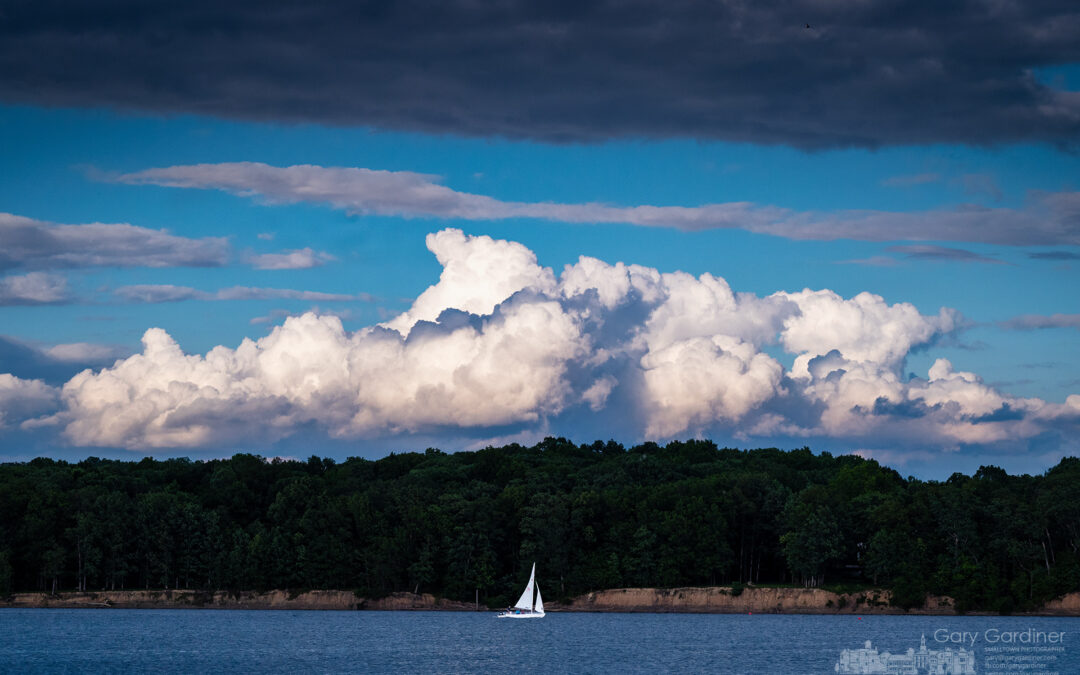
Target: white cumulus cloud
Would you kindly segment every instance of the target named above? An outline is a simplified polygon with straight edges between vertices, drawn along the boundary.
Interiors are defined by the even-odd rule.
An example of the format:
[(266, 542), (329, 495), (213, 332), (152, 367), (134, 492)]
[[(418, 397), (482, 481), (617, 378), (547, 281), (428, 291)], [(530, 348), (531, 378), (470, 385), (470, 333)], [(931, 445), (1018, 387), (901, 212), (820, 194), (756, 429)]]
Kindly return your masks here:
[(425, 290), (416, 300), (410, 310), (387, 322), (386, 326), (406, 335), (418, 321), (434, 321), (445, 309), (455, 309), (479, 315), (490, 314), (496, 305), (520, 290), (529, 289), (550, 295), (556, 284), (551, 270), (539, 266), (535, 254), (520, 243), (493, 239), (487, 236), (467, 237), (460, 230), (448, 229), (427, 236), (426, 243), (443, 267), (439, 282)]
[[(744, 438), (775, 435), (850, 439), (858, 443), (993, 443), (1027, 438), (1080, 424), (1080, 395), (1060, 404), (1009, 397), (940, 359), (923, 380), (903, 374), (907, 354), (958, 328), (959, 315), (949, 309), (925, 316), (909, 303), (891, 304), (867, 292), (846, 299), (827, 289), (765, 296), (734, 292), (723, 278), (708, 274), (698, 276), (582, 257), (557, 276), (523, 245), (448, 229), (428, 236), (427, 245), (443, 266), (442, 276), (403, 313), (382, 324), (347, 333), (337, 317), (312, 312), (290, 317), (263, 338), (215, 348), (204, 355), (188, 354), (162, 329), (146, 331), (141, 352), (104, 369), (84, 371), (64, 384), (58, 421), (71, 444), (134, 448), (185, 447), (278, 439), (311, 427), (344, 438), (473, 431), (491, 437), (522, 437), (557, 428), (563, 413), (608, 416), (621, 436), (663, 438), (725, 430)], [(773, 350), (785, 350), (794, 363), (786, 370)], [(173, 290), (163, 294), (182, 297), (191, 290)]]
[(909, 302), (889, 305), (879, 296), (864, 292), (846, 300), (830, 290), (811, 291), (807, 289), (797, 293), (782, 293), (776, 294), (795, 303), (799, 311), (789, 316), (781, 333), (781, 341), (788, 352), (799, 355), (792, 370), (797, 377), (806, 377), (809, 359), (837, 350), (846, 358), (854, 361), (875, 363), (891, 369), (897, 366), (914, 346), (924, 344), (935, 336), (952, 331), (957, 325), (960, 316), (954, 311), (943, 308), (936, 317), (925, 317)]
[(535, 421), (541, 415), (560, 412), (570, 392), (563, 378), (569, 361), (584, 352), (586, 345), (570, 318), (555, 301), (513, 304), (475, 324), (467, 323), (404, 339), (394, 331), (376, 328), (347, 335), (337, 317), (308, 314), (288, 319), (264, 339), (243, 342), (236, 350), (218, 347), (204, 356), (184, 354), (169, 335), (157, 328), (146, 332), (143, 352), (100, 372), (85, 371), (64, 385), (63, 396), (71, 420), (64, 433), (75, 445), (113, 445), (131, 448), (189, 446), (246, 438), (276, 438), (290, 434), (298, 425), (316, 421), (335, 436), (379, 435), (442, 426), (488, 426)]

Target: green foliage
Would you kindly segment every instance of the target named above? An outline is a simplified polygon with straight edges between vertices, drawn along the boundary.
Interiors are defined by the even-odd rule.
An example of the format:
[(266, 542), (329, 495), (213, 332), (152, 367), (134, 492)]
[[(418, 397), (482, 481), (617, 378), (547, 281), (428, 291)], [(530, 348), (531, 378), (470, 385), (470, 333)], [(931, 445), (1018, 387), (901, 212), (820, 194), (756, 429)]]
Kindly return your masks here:
[(892, 605), (905, 609), (909, 609), (922, 606), (925, 603), (926, 597), (925, 585), (921, 583), (919, 579), (915, 579), (907, 577), (900, 577), (896, 581), (892, 589), (892, 595), (890, 601)]
[(11, 583), (12, 581), (13, 570), (10, 561), (10, 557), (7, 551), (0, 551), (0, 597), (5, 597), (9, 595), (12, 589)]
[(516, 445), (452, 454), (433, 449), (370, 460), (267, 461), (250, 453), (206, 462), (177, 459), (131, 463), (90, 458), (76, 464), (46, 459), (0, 465), (0, 594), (16, 590), (170, 588), (245, 590), (339, 588), (378, 598), (394, 591), (424, 591), (448, 598), (497, 604), (512, 601), (535, 560), (545, 597), (559, 599), (602, 588), (730, 585), (735, 596), (749, 586), (822, 585), (848, 593), (887, 587), (896, 606), (918, 607), (929, 594), (953, 596), (958, 611), (1021, 612), (1080, 586), (1080, 460), (1068, 458), (1042, 476), (1010, 476), (996, 467), (983, 467), (972, 477), (956, 474), (944, 483), (903, 479), (894, 471), (858, 457), (772, 449), (745, 451), (717, 447), (709, 441), (647, 443), (628, 449), (612, 441), (581, 445), (551, 437), (532, 447)]
[(786, 510), (786, 518), (788, 522), (788, 531), (779, 538), (790, 569), (794, 575), (800, 577), (806, 586), (816, 586), (824, 581), (826, 567), (841, 555), (843, 540), (838, 522), (829, 502), (829, 496), (824, 486), (810, 486), (792, 498)]

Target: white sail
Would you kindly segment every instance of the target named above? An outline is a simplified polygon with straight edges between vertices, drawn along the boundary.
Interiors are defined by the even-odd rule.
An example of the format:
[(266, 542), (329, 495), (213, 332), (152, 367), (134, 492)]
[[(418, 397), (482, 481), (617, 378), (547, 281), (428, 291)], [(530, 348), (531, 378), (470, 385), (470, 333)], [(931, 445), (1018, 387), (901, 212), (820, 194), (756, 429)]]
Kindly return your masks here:
[(536, 579), (536, 566), (534, 561), (528, 583), (523, 593), (514, 606), (498, 614), (498, 618), (543, 618), (545, 614), (542, 599)]
[(533, 599), (535, 584), (535, 563), (533, 563), (532, 572), (528, 583), (523, 593), (514, 606), (516, 608), (523, 610), (527, 610), (531, 611), (533, 607)]

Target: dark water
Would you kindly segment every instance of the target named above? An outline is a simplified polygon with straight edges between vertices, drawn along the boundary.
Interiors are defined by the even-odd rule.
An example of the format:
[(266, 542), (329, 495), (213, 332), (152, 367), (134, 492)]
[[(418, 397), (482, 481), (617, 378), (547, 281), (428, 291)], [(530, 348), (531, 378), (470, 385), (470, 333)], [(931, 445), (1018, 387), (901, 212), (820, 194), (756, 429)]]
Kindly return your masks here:
[[(160, 672), (171, 673), (493, 672), (500, 673), (532, 672), (583, 673), (640, 672), (832, 673), (843, 649), (861, 648), (866, 640), (895, 654), (918, 646), (924, 633), (930, 649), (959, 648), (961, 644), (935, 640), (933, 636), (963, 638), (975, 653), (976, 672), (1080, 673), (1080, 618), (836, 616), (776, 615), (550, 614), (542, 620), (499, 620), (489, 613), (176, 610), (71, 610), (1, 609), (0, 614), (0, 673)], [(988, 644), (987, 638), (1028, 629), (1065, 632), (1061, 643), (1042, 650), (1020, 642)], [(974, 647), (965, 634), (975, 634)]]

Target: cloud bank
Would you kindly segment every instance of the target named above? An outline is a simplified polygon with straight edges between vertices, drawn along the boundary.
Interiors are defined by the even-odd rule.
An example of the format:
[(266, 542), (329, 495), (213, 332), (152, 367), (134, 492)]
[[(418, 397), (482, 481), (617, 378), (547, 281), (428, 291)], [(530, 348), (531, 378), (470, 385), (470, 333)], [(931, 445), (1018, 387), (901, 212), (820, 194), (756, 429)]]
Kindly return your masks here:
[(237, 286), (210, 292), (189, 287), (167, 284), (140, 284), (120, 287), (114, 290), (114, 295), (126, 302), (135, 303), (154, 303), (177, 302), (190, 300), (209, 301), (288, 299), (312, 301), (348, 301), (355, 300), (372, 301), (372, 296), (365, 294), (351, 295), (299, 290)]
[[(348, 334), (337, 317), (309, 313), (288, 319), (265, 337), (189, 355), (161, 328), (146, 331), (141, 352), (100, 370), (83, 370), (57, 390), (9, 377), (0, 386), (34, 392), (23, 399), (56, 403), (49, 416), (11, 404), (4, 417), (30, 426), (55, 425), (70, 444), (141, 449), (269, 442), (315, 427), (334, 438), (384, 438), (404, 435), (452, 433), (491, 438), (558, 428), (562, 420), (584, 415), (602, 419), (606, 433), (656, 439), (721, 432), (745, 439), (822, 438), (874, 446), (955, 448), (972, 444), (995, 444), (1021, 449), (1035, 440), (1075, 433), (1080, 423), (1080, 394), (1058, 404), (1007, 396), (940, 358), (923, 378), (904, 374), (907, 355), (955, 331), (962, 320), (952, 309), (925, 316), (909, 303), (890, 304), (869, 292), (846, 298), (826, 289), (758, 295), (734, 292), (724, 279), (708, 274), (698, 276), (582, 257), (557, 275), (523, 245), (449, 229), (429, 235), (426, 243), (444, 267), (441, 277), (403, 315)], [(781, 351), (792, 357), (787, 367), (775, 355)]]
[(0, 29), (0, 100), (69, 106), (101, 106), (278, 121), (305, 121), (440, 133), (562, 141), (686, 137), (814, 148), (900, 144), (1024, 142), (1075, 143), (1080, 133), (1080, 95), (1048, 86), (1036, 75), (1039, 68), (1080, 62), (1080, 21), (1075, 4), (1058, 2), (874, 3), (697, 1), (540, 3), (511, 0), (494, 5), (460, 0), (360, 4), (334, 0), (305, 8), (284, 0), (148, 4), (134, 0), (91, 1), (75, 7), (61, 0), (7, 3)]
[(50, 223), (0, 212), (0, 271), (13, 268), (53, 269), (95, 267), (173, 267), (177, 266), (208, 267), (225, 265), (228, 260), (229, 247), (226, 238), (211, 237), (192, 239), (174, 235), (162, 230), (154, 230), (127, 224), (106, 224), (98, 223), (71, 225)]
[[(1007, 245), (1080, 245), (1080, 192), (1034, 193), (1025, 208), (993, 208), (971, 205), (920, 212), (845, 210), (826, 212), (801, 212), (775, 206), (738, 202), (693, 206), (617, 206), (595, 203), (510, 202), (483, 195), (460, 192), (439, 183), (439, 177), (411, 172), (303, 165), (277, 167), (255, 162), (239, 162), (153, 168), (112, 177), (116, 181), (131, 184), (221, 190), (274, 203), (309, 203), (327, 205), (353, 213), (412, 218), (462, 219), (475, 221), (528, 218), (570, 223), (623, 223), (646, 227), (665, 227), (689, 231), (734, 228), (798, 240), (929, 241), (957, 241)], [(955, 249), (928, 248), (903, 251), (914, 257), (989, 262), (995, 261)]]
[[(0, 278), (0, 304), (47, 304), (71, 301), (65, 278), (44, 272), (78, 268), (107, 267), (219, 267), (229, 264), (233, 256), (228, 239), (224, 237), (189, 238), (125, 223), (57, 224), (0, 212), (0, 272), (18, 269), (35, 270), (25, 275)], [(273, 270), (304, 269), (320, 266), (336, 259), (332, 255), (308, 248), (280, 252), (248, 255), (245, 261), (256, 269)]]

